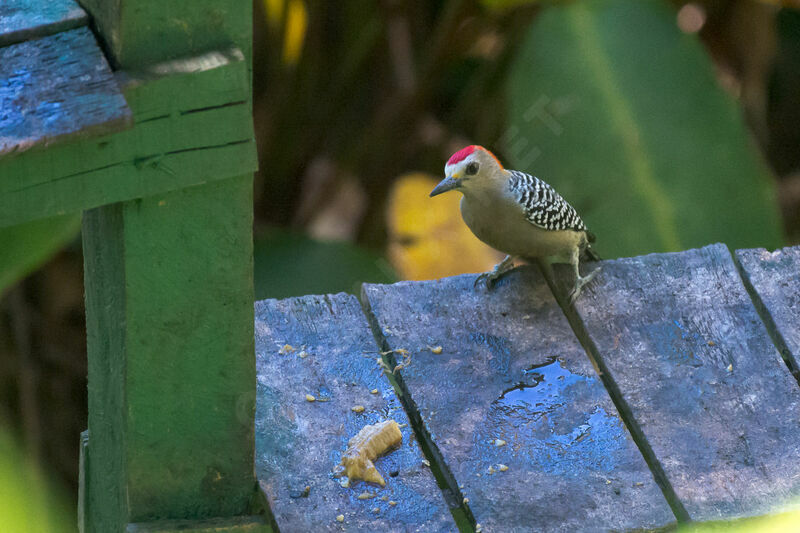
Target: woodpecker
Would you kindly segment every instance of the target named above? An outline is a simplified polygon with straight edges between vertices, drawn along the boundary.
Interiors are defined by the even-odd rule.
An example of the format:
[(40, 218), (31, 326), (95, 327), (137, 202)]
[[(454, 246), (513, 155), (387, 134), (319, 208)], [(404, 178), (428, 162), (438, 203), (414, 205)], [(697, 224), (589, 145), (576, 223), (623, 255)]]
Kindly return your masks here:
[(567, 296), (571, 304), (578, 297), (583, 287), (593, 279), (599, 268), (584, 277), (580, 276), (579, 265), (581, 258), (599, 259), (590, 246), (595, 239), (573, 207), (562, 198), (549, 184), (534, 176), (515, 170), (506, 170), (494, 154), (481, 146), (470, 145), (452, 155), (445, 165), (445, 178), (430, 192), (430, 198), (451, 190), (457, 190), (464, 194), (459, 205), (463, 220), (478, 239), (508, 256), (491, 271), (480, 275), (475, 281), (475, 287), (482, 280), (489, 290), (496, 280), (512, 269), (514, 257), (546, 263), (569, 263), (573, 266), (576, 282)]

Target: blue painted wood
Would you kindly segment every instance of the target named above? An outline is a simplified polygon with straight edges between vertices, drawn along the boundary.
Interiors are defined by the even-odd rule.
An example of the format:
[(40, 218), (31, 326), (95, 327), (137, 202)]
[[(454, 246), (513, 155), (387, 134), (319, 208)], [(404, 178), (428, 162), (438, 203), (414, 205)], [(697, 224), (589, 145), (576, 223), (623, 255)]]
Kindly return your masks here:
[[(338, 294), (256, 302), (255, 310), (257, 383), (256, 432), (256, 473), (281, 532), (342, 531), (383, 532), (451, 532), (457, 530), (451, 514), (429, 468), (423, 464), (423, 457), (409, 427), (402, 427), (403, 442), (400, 448), (376, 461), (376, 466), (386, 482), (385, 488), (359, 481), (346, 489), (331, 475), (349, 441), (363, 426), (392, 418), (402, 425), (409, 422), (389, 381), (381, 374), (376, 362), (377, 348), (359, 304), (352, 295)], [(374, 498), (358, 499), (362, 493), (375, 494)], [(354, 412), (351, 408), (357, 405), (365, 407), (363, 412)], [(306, 401), (307, 394), (313, 395), (317, 401)], [(344, 522), (335, 520), (341, 514)]]
[(487, 531), (604, 531), (663, 527), (675, 522), (674, 515), (600, 381), (543, 279), (531, 267), (510, 272), (491, 292), (473, 288), (474, 274), (426, 282), (403, 282), (392, 285), (364, 285), (364, 296), (369, 304), (373, 327), (384, 340), (384, 349), (407, 349), (411, 355), (410, 366), (400, 370), (409, 410), (417, 413), (447, 471), (452, 472), (451, 490), (460, 493), (475, 519)]
[(123, 129), (131, 124), (131, 113), (89, 28), (78, 28), (35, 40), (0, 48), (0, 157), (38, 147), (46, 146), (69, 137), (101, 134)]
[(88, 17), (85, 11), (73, 0), (3, 0), (0, 4), (0, 47), (53, 34), (59, 32), (86, 25), (88, 21)]
[[(729, 519), (775, 512), (800, 499), (800, 389), (780, 356), (743, 285), (728, 249), (722, 243), (695, 250), (604, 261), (601, 271), (576, 302), (575, 307), (599, 361), (616, 386), (691, 520)], [(572, 273), (565, 269), (556, 271), (561, 284), (572, 283)]]

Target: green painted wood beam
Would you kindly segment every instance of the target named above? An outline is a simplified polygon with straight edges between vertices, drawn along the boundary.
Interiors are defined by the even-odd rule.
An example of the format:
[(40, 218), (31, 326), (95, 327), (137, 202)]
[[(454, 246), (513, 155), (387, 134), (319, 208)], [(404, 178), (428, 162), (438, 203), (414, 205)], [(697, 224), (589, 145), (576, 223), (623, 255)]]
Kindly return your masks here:
[(231, 46), (235, 46), (244, 51), (246, 57), (250, 58), (252, 22), (252, 2), (238, 0), (116, 0), (84, 0), (80, 3), (93, 16), (95, 25), (105, 40), (110, 59), (117, 67), (126, 69)]
[(52, 147), (46, 150), (32, 150), (0, 159), (0, 228), (39, 218), (62, 214), (147, 196), (251, 172), (257, 167), (251, 112), (249, 80), (243, 54), (237, 50), (207, 53), (201, 56), (158, 64), (139, 71), (119, 75), (125, 97), (133, 113), (135, 128), (117, 133)]
[(268, 524), (265, 518), (260, 516), (248, 516), (231, 519), (213, 519), (201, 521), (165, 521), (146, 523), (129, 524), (126, 529), (126, 533), (184, 533), (188, 532), (195, 533), (270, 533), (274, 531)]
[(85, 213), (83, 228), (89, 361), (89, 445), (87, 449), (84, 512), (89, 514), (88, 532), (123, 531), (127, 524), (160, 520), (190, 520), (248, 515), (255, 488), (253, 430), (255, 390), (252, 243), (252, 173), (247, 175), (97, 208)]

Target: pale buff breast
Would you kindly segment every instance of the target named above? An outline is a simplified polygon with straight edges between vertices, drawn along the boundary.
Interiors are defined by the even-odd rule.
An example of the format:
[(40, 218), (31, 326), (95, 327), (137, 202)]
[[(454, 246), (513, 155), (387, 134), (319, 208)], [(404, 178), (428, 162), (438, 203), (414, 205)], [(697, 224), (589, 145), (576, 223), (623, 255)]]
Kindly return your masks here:
[(495, 249), (512, 256), (527, 258), (548, 258), (556, 262), (570, 262), (571, 253), (585, 245), (586, 239), (585, 233), (571, 230), (545, 230), (534, 225), (526, 219), (522, 209), (519, 205), (505, 198), (485, 199), (481, 201), (464, 196), (461, 201), (461, 212), (465, 223), (480, 240)]

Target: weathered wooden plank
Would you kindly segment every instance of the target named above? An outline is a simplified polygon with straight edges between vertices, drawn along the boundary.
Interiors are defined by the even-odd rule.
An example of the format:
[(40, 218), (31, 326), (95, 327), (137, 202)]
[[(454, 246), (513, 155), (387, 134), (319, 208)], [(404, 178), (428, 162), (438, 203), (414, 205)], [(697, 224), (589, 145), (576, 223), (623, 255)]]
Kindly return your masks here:
[(510, 273), (492, 292), (473, 288), (474, 275), (427, 282), (363, 286), (374, 324), (387, 343), (385, 349), (408, 349), (411, 354), (411, 365), (400, 371), (411, 409), (419, 412), (432, 441), (455, 479), (476, 521), (488, 531), (560, 531), (615, 530), (666, 526), (674, 521), (673, 514), (585, 354), (541, 277), (531, 267)]
[(800, 247), (797, 246), (769, 252), (764, 249), (737, 250), (735, 256), (747, 288), (773, 340), (796, 378), (800, 378)]
[[(128, 102), (136, 122), (136, 128), (75, 143), (50, 147), (44, 153), (37, 151), (14, 154), (0, 159), (0, 191), (9, 192), (122, 162), (175, 150), (196, 148), (210, 144), (208, 136), (223, 142), (232, 142), (252, 137), (252, 118), (248, 115), (250, 90), (245, 64), (241, 59), (241, 53), (235, 51), (213, 52), (196, 58), (156, 65), (142, 72), (122, 73), (118, 76), (125, 98)], [(238, 132), (230, 137), (202, 130), (215, 130), (219, 127)], [(192, 142), (192, 135), (206, 135), (200, 143)], [(230, 107), (234, 113), (228, 115), (225, 109)], [(181, 134), (180, 142), (172, 137)], [(214, 123), (215, 127), (211, 127), (204, 121)], [(183, 129), (183, 120), (188, 120)]]
[(0, 157), (12, 152), (20, 152), (35, 147), (43, 147), (72, 136), (89, 136), (121, 130), (131, 124), (131, 113), (91, 32), (85, 27), (42, 38), (17, 44), (0, 49)]
[[(658, 254), (603, 262), (603, 269), (575, 303), (600, 366), (609, 374), (691, 520), (725, 519), (773, 512), (800, 496), (800, 426), (797, 415), (800, 404), (800, 390), (774, 347), (743, 286), (727, 248), (720, 244), (680, 253)], [(572, 274), (560, 270), (563, 283)]]
[(204, 56), (152, 67), (149, 71), (126, 77), (125, 92), (138, 123), (133, 129), (68, 145), (54, 146), (45, 151), (33, 151), (0, 159), (0, 227), (53, 214), (63, 213), (154, 194), (224, 178), (254, 170), (257, 166), (249, 101), (249, 86), (241, 54), (234, 51), (226, 53), (211, 53)]
[[(455, 524), (430, 469), (422, 464), (423, 457), (409, 427), (402, 428), (403, 442), (400, 448), (378, 460), (375, 465), (387, 483), (384, 488), (363, 481), (344, 489), (331, 474), (351, 438), (366, 425), (389, 419), (405, 425), (408, 421), (388, 379), (382, 376), (376, 363), (377, 349), (358, 301), (350, 295), (338, 294), (256, 302), (256, 347), (258, 386), (256, 418), (256, 471), (280, 530), (286, 532), (329, 531), (456, 531)], [(351, 411), (356, 404), (366, 408), (361, 414)], [(376, 494), (375, 498), (357, 499), (363, 493)], [(308, 393), (318, 400), (311, 403), (304, 398)], [(336, 520), (337, 515), (343, 515), (343, 523)]]
[(255, 486), (253, 420), (256, 376), (254, 362), (252, 252), (252, 174), (96, 209), (86, 212), (83, 227), (86, 286), (89, 375), (89, 431), (87, 497), (84, 507), (90, 514), (89, 525), (92, 532), (122, 531), (126, 524), (168, 519), (185, 520), (248, 515)]
[(160, 0), (83, 0), (82, 5), (93, 17), (99, 31), (103, 35), (113, 60), (119, 67), (127, 69), (212, 50), (235, 46), (241, 49), (249, 61), (251, 47), (252, 3), (238, 0), (171, 0), (167, 2)]
[(4, 0), (0, 5), (0, 48), (16, 43), (42, 37), (77, 27), (87, 25), (88, 18), (84, 10), (72, 0)]

